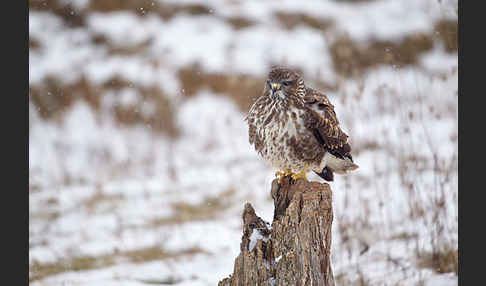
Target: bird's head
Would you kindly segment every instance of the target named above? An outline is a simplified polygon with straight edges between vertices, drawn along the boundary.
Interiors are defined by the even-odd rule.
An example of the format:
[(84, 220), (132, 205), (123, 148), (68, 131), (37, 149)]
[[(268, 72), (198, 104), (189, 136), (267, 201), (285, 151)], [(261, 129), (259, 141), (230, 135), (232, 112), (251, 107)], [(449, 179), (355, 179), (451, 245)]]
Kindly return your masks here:
[(304, 82), (301, 76), (296, 72), (290, 69), (283, 67), (273, 67), (270, 71), (265, 86), (265, 93), (275, 98), (288, 99), (293, 96), (302, 97), (305, 95), (305, 87)]

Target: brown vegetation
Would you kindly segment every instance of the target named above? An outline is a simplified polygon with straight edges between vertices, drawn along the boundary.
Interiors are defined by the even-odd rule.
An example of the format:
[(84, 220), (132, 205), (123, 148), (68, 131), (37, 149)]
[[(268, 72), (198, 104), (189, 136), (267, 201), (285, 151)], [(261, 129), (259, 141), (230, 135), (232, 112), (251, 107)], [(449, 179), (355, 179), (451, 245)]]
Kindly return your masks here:
[(94, 11), (105, 12), (126, 11), (130, 11), (140, 15), (144, 15), (154, 13), (158, 15), (165, 20), (169, 20), (177, 14), (180, 13), (184, 13), (192, 15), (202, 15), (209, 14), (213, 11), (209, 7), (199, 4), (186, 4), (182, 5), (178, 4), (167, 4), (162, 2), (149, 0), (98, 0), (94, 1), (90, 1), (89, 9)]
[(79, 27), (85, 25), (85, 17), (86, 15), (84, 11), (79, 11), (74, 8), (70, 3), (63, 3), (58, 0), (29, 0), (29, 10), (33, 10), (48, 11), (63, 19), (63, 20), (68, 27)]
[(334, 21), (327, 19), (322, 19), (314, 17), (304, 13), (296, 13), (280, 12), (276, 12), (275, 15), (278, 19), (284, 26), (287, 29), (293, 29), (299, 25), (307, 26), (321, 31), (325, 31), (330, 28), (334, 25)]
[(256, 98), (260, 96), (263, 90), (265, 79), (253, 76), (240, 74), (216, 73), (207, 72), (196, 66), (189, 67), (181, 68), (178, 73), (185, 95), (189, 96), (193, 95), (201, 89), (206, 88), (211, 90), (216, 93), (222, 94), (232, 98), (243, 112), (247, 112), (249, 108)]
[(190, 255), (204, 252), (198, 248), (190, 248), (175, 252), (171, 252), (167, 251), (162, 248), (154, 246), (146, 248), (126, 251), (120, 251), (113, 253), (96, 256), (85, 256), (63, 259), (53, 263), (41, 263), (35, 262), (29, 266), (29, 282), (31, 282), (45, 278), (54, 275), (70, 271), (81, 271), (93, 269), (98, 269), (114, 265), (119, 261), (125, 261), (133, 263), (139, 263), (172, 258), (176, 258), (181, 256)]
[[(132, 89), (142, 98), (132, 106), (124, 106), (119, 104), (108, 107), (114, 115), (117, 122), (127, 126), (139, 124), (149, 125), (154, 131), (164, 133), (175, 137), (178, 133), (174, 123), (174, 113), (173, 108), (167, 97), (159, 87), (155, 87), (135, 86), (131, 83), (118, 77), (110, 79), (101, 85), (96, 86), (87, 79), (83, 77), (72, 83), (63, 83), (58, 80), (49, 77), (44, 80), (41, 85), (29, 86), (29, 98), (31, 102), (37, 109), (41, 117), (47, 120), (57, 120), (61, 121), (63, 114), (78, 100), (82, 100), (87, 103), (93, 109), (95, 113), (102, 112), (101, 107), (102, 99), (108, 91), (112, 91), (116, 92), (125, 88)], [(146, 114), (141, 111), (143, 104), (151, 104), (154, 108), (154, 112), (150, 114)]]
[(232, 203), (232, 199), (235, 193), (235, 189), (230, 189), (216, 196), (208, 196), (203, 199), (203, 201), (197, 204), (192, 204), (184, 202), (177, 202), (172, 204), (173, 214), (168, 217), (153, 219), (149, 224), (151, 227), (165, 225), (186, 223), (186, 222), (203, 220), (216, 219), (220, 213), (230, 207)]
[(59, 119), (66, 110), (77, 100), (81, 99), (88, 103), (95, 110), (99, 109), (100, 105), (101, 95), (98, 89), (91, 84), (87, 78), (80, 78), (77, 82), (64, 84), (54, 77), (48, 77), (39, 85), (29, 87), (29, 98), (39, 112), (40, 116), (45, 119)]
[(95, 213), (94, 212), (98, 206), (104, 203), (116, 204), (123, 199), (123, 195), (119, 194), (108, 194), (104, 193), (101, 189), (98, 189), (93, 196), (92, 196), (86, 200), (83, 204), (89, 214)]
[(43, 11), (48, 11), (62, 18), (69, 27), (77, 27), (85, 25), (85, 16), (92, 11), (106, 13), (122, 11), (132, 12), (139, 16), (143, 16), (149, 14), (156, 14), (165, 20), (169, 20), (177, 14), (182, 13), (193, 15), (206, 15), (212, 13), (212, 9), (204, 5), (198, 4), (169, 4), (158, 1), (146, 0), (91, 0), (86, 8), (82, 9), (76, 9), (69, 3), (62, 2), (58, 0), (29, 0), (29, 9)]
[(247, 28), (254, 25), (256, 23), (255, 22), (251, 20), (244, 17), (237, 16), (234, 16), (226, 18), (226, 22), (230, 24), (233, 28), (233, 29), (238, 30), (242, 29)]
[(420, 55), (432, 49), (436, 39), (442, 41), (446, 51), (450, 53), (457, 52), (457, 42), (458, 36), (457, 25), (457, 21), (444, 19), (439, 21), (434, 25), (435, 34), (431, 34), (417, 33), (406, 36), (400, 40), (396, 41), (391, 41), (375, 40), (365, 44), (360, 44), (345, 36), (339, 38), (331, 45), (330, 50), (334, 67), (337, 72), (347, 77), (360, 75), (368, 69), (381, 65), (388, 65), (396, 67), (401, 67), (416, 64)]
[(445, 273), (454, 272), (457, 276), (458, 272), (458, 250), (450, 247), (441, 251), (418, 253), (419, 261), (419, 266), (429, 268), (439, 273)]
[(342, 75), (347, 77), (360, 75), (366, 70), (373, 67), (384, 64), (397, 67), (415, 64), (419, 55), (433, 48), (433, 38), (429, 35), (417, 33), (412, 35), (407, 36), (397, 42), (389, 41), (383, 41), (379, 40), (363, 45), (358, 44), (348, 37), (342, 37), (335, 41), (330, 48), (330, 50), (335, 70)]
[(439, 21), (435, 25), (434, 30), (437, 31), (438, 35), (444, 46), (446, 51), (450, 53), (457, 52), (458, 48), (458, 26), (457, 21), (444, 19)]
[(34, 37), (29, 35), (29, 50), (38, 50), (41, 46), (41, 45), (38, 39)]

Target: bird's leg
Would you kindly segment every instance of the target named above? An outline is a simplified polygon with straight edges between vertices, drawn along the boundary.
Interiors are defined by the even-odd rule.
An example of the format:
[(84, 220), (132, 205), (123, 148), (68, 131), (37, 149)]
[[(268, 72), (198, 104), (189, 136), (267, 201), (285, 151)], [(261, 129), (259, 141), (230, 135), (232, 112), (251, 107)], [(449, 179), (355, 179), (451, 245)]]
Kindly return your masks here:
[(302, 172), (296, 174), (292, 173), (291, 176), (293, 180), (296, 180), (300, 178), (306, 180), (307, 180), (306, 175), (306, 173), (304, 169), (303, 171), (300, 171)]
[(296, 175), (289, 169), (285, 169), (287, 170), (283, 170), (285, 171), (283, 172), (278, 171), (274, 174), (279, 177), (278, 179), (278, 183), (280, 184), (282, 179), (286, 176), (290, 175), (292, 176)]

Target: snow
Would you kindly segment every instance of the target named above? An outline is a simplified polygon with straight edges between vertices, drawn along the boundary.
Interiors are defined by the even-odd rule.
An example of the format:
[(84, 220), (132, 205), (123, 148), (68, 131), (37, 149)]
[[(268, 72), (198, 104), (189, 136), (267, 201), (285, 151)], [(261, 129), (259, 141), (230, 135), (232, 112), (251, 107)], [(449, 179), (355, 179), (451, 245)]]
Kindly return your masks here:
[[(375, 39), (392, 40), (416, 33), (432, 33), (434, 22), (441, 18), (456, 19), (457, 1), (374, 1), (358, 4), (343, 3), (339, 1), (280, 2), (173, 0), (163, 3), (201, 3), (214, 10), (208, 15), (177, 14), (168, 21), (149, 13), (141, 17), (127, 10), (110, 13), (88, 12), (85, 27), (66, 27), (61, 18), (49, 12), (29, 10), (29, 34), (40, 42), (40, 48), (29, 52), (29, 85), (38, 86), (51, 76), (62, 84), (75, 82), (82, 77), (97, 87), (116, 76), (130, 82), (130, 87), (103, 93), (98, 111), (81, 99), (75, 101), (58, 120), (45, 120), (31, 98), (29, 104), (29, 263), (49, 264), (81, 257), (95, 257), (155, 247), (176, 254), (191, 249), (201, 249), (197, 253), (137, 263), (118, 258), (114, 264), (86, 270), (61, 272), (29, 283), (35, 285), (147, 285), (148, 281), (175, 281), (174, 285), (214, 285), (233, 271), (234, 258), (238, 255), (242, 229), (241, 214), (244, 204), (249, 201), (264, 220), (272, 221), (274, 206), (269, 192), (275, 171), (262, 161), (249, 143), (245, 115), (228, 94), (203, 88), (193, 96), (186, 96), (177, 71), (197, 62), (203, 71), (227, 74), (243, 73), (263, 78), (270, 65), (277, 63), (299, 67), (310, 82), (320, 78), (337, 86), (336, 90), (326, 90), (355, 152), (353, 158), (361, 168), (346, 177), (336, 175), (332, 184), (334, 217), (331, 261), (335, 277), (341, 274), (353, 284), (362, 276), (371, 285), (457, 285), (456, 273), (440, 274), (433, 270), (417, 266), (417, 252), (429, 252), (439, 247), (457, 246), (458, 213), (457, 142), (458, 70), (457, 53), (446, 53), (441, 42), (436, 42), (433, 49), (421, 55), (417, 64), (405, 67), (376, 66), (357, 78), (344, 78), (335, 72), (329, 48), (335, 38), (345, 35), (362, 44)], [(142, 99), (138, 87), (160, 87), (174, 109), (174, 122), (181, 135), (173, 138), (142, 124), (129, 126), (119, 124), (111, 111), (113, 106), (128, 108), (141, 104), (141, 112), (149, 118), (155, 111), (154, 101)], [(300, 13), (334, 21), (334, 26), (325, 32), (303, 25), (286, 30), (274, 15), (277, 11)], [(231, 15), (254, 20), (254, 25), (236, 31), (224, 19)], [(117, 47), (147, 46), (134, 54), (111, 54), (109, 45)], [(268, 240), (257, 229), (251, 235), (249, 250), (253, 249), (259, 239)], [(87, 8), (89, 1), (73, 1), (75, 13)], [(109, 44), (97, 45), (91, 40), (96, 35), (105, 36)], [(214, 209), (215, 215), (198, 217), (197, 211)], [(191, 215), (196, 212), (195, 217), (182, 222), (165, 222)], [(308, 180), (322, 181), (316, 174), (308, 173)], [(443, 200), (444, 208), (436, 207)]]
[(450, 274), (445, 274), (443, 275), (433, 275), (427, 280), (425, 285), (428, 286), (453, 286), (457, 285), (457, 277), (453, 277), (455, 276)]
[(263, 240), (264, 242), (268, 241), (269, 237), (263, 236), (258, 229), (253, 229), (252, 233), (250, 236), (249, 251), (251, 252), (256, 245), (258, 241), (259, 240)]

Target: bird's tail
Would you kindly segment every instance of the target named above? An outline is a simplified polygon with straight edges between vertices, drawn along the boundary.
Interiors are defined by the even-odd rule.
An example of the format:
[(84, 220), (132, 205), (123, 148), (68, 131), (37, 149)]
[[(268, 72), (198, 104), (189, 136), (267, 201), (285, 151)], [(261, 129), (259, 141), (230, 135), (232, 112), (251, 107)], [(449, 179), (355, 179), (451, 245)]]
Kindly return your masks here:
[(355, 170), (359, 168), (359, 166), (353, 162), (350, 158), (346, 157), (342, 159), (330, 154), (328, 155), (330, 155), (327, 161), (327, 167), (328, 167), (333, 171), (339, 174), (346, 174), (351, 171)]

